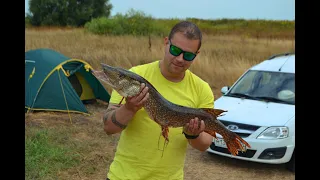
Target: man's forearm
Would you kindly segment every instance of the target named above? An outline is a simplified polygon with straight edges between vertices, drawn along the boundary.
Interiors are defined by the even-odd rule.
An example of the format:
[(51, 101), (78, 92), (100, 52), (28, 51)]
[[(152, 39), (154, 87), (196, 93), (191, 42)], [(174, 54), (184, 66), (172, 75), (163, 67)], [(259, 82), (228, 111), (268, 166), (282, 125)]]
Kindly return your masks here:
[(201, 151), (204, 151), (208, 149), (212, 142), (213, 138), (212, 136), (205, 132), (203, 132), (198, 135), (200, 136), (195, 139), (188, 139), (189, 143), (192, 147)]
[(114, 106), (110, 108), (103, 117), (104, 127), (104, 131), (108, 134), (114, 134), (122, 131), (132, 118), (133, 117), (135, 113), (126, 109), (126, 107), (124, 106), (116, 107)]

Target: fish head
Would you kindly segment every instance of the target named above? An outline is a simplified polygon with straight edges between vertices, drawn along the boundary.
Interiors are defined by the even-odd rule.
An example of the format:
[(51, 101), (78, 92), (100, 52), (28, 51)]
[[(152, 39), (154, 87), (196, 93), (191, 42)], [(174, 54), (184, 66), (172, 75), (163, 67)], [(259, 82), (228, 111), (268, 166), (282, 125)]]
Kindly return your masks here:
[(113, 67), (105, 64), (101, 64), (103, 68), (104, 75), (103, 80), (105, 82), (109, 85), (115, 90), (123, 97), (134, 96), (140, 93), (141, 83), (134, 78), (134, 73), (124, 69), (116, 67)]

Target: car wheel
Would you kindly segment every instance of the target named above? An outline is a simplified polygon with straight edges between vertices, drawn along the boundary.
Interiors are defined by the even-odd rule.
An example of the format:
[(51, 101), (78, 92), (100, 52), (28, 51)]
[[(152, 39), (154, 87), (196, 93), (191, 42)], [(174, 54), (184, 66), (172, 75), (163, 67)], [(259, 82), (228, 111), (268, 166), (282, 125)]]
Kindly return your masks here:
[(286, 162), (286, 167), (289, 171), (294, 172), (295, 172), (295, 151), (294, 151), (290, 160), (287, 164)]

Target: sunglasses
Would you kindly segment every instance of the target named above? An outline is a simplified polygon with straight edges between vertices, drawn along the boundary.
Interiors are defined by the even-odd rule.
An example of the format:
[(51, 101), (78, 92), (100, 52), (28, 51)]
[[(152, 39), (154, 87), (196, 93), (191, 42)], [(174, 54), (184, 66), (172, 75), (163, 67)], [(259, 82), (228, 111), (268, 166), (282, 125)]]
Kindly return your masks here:
[(190, 52), (183, 51), (183, 50), (176, 46), (172, 45), (171, 40), (169, 40), (170, 45), (169, 50), (170, 54), (174, 56), (179, 56), (182, 52), (183, 54), (183, 56), (184, 60), (188, 61), (192, 61), (196, 56), (197, 54)]

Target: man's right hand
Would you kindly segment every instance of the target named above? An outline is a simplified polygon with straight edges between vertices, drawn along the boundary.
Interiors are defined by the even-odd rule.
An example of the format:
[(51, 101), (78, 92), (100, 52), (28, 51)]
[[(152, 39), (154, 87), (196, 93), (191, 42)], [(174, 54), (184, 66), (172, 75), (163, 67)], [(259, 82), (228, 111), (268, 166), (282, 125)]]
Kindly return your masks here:
[(147, 88), (144, 83), (142, 83), (140, 89), (140, 93), (135, 96), (131, 97), (128, 97), (127, 96), (125, 105), (124, 105), (126, 109), (134, 113), (135, 113), (142, 108), (144, 104), (147, 100), (149, 96), (148, 90), (148, 86)]
[(137, 111), (142, 108), (149, 96), (148, 89), (145, 85), (146, 84), (141, 84), (140, 91), (140, 93), (133, 97), (127, 97), (126, 99), (126, 103), (122, 106), (121, 106), (117, 104), (109, 104), (109, 106), (106, 113), (103, 117), (104, 127), (104, 131), (108, 134), (112, 134), (117, 133), (122, 131), (132, 118)]

